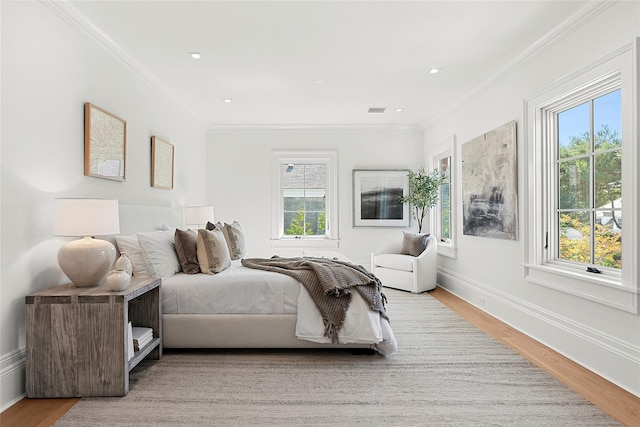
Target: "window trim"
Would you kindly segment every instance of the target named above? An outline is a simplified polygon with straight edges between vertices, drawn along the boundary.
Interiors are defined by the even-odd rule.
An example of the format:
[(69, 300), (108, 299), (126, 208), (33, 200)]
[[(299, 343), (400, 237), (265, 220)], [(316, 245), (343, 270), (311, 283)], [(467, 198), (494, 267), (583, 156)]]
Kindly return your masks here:
[(636, 115), (638, 95), (637, 78), (637, 41), (618, 50), (588, 66), (563, 78), (524, 101), (524, 119), (525, 139), (523, 216), (524, 230), (524, 275), (527, 282), (551, 288), (595, 302), (637, 314), (640, 298), (638, 283), (638, 234), (623, 240), (623, 268), (619, 278), (614, 274), (599, 274), (587, 273), (580, 265), (573, 268), (567, 263), (553, 261), (545, 251), (546, 231), (553, 220), (553, 196), (556, 191), (549, 187), (554, 183), (555, 166), (547, 167), (553, 148), (544, 142), (554, 127), (543, 125), (551, 105), (559, 105), (563, 101), (570, 102), (573, 95), (581, 91), (585, 94), (606, 85), (619, 76), (622, 91), (623, 191), (623, 217), (628, 218), (627, 224), (637, 224), (638, 195), (637, 170), (639, 163), (637, 146), (638, 122)]
[[(543, 161), (548, 166), (548, 181), (544, 189), (549, 196), (544, 201), (549, 207), (545, 211), (545, 230), (549, 230), (548, 249), (546, 253), (546, 263), (553, 264), (570, 269), (574, 269), (581, 272), (588, 263), (576, 263), (560, 260), (559, 256), (556, 237), (560, 233), (556, 217), (558, 210), (558, 179), (557, 172), (558, 150), (555, 143), (546, 153), (546, 157)], [(562, 111), (576, 106), (621, 88), (621, 75), (618, 71), (606, 75), (584, 88), (579, 88), (565, 97), (559, 102), (555, 102), (545, 106), (542, 112), (542, 124), (544, 134), (553, 141), (557, 142), (555, 135), (555, 129), (557, 125), (557, 114)], [(621, 281), (621, 271), (609, 268), (601, 268), (603, 274), (609, 276), (612, 281)]]
[(433, 169), (439, 170), (439, 164), (440, 160), (446, 157), (450, 157), (450, 234), (450, 238), (445, 240), (438, 236), (442, 219), (440, 215), (441, 209), (441, 200), (439, 198), (436, 204), (430, 211), (430, 230), (438, 237), (438, 255), (454, 258), (457, 258), (456, 233), (457, 216), (456, 201), (456, 185), (457, 181), (456, 173), (457, 169), (456, 164), (455, 135), (446, 138), (432, 150), (432, 154), (429, 159)]
[[(322, 151), (272, 150), (272, 206), (271, 229), (271, 243), (273, 248), (337, 248), (339, 244), (338, 223), (338, 174), (337, 151)], [(290, 163), (299, 164), (320, 162), (327, 165), (326, 202), (326, 236), (284, 236), (283, 191), (281, 184), (281, 176), (282, 166)]]

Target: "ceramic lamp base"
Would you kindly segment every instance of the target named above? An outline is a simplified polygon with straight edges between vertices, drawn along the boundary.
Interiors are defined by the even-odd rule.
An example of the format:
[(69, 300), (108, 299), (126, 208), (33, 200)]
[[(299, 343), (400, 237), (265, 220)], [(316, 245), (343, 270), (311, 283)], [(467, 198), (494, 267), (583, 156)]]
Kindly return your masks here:
[(78, 287), (86, 287), (95, 286), (99, 284), (103, 281), (110, 270), (115, 260), (116, 252), (115, 247), (111, 243), (104, 240), (96, 239), (89, 237), (69, 242), (62, 247), (58, 253), (58, 262), (61, 269), (74, 285)]

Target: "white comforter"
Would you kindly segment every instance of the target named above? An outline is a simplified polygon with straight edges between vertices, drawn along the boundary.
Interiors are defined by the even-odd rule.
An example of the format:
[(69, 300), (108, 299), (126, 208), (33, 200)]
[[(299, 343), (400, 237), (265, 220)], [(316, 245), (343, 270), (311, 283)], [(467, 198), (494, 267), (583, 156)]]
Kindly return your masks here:
[[(306, 290), (299, 282), (288, 276), (272, 272), (252, 269), (242, 266), (239, 261), (233, 261), (231, 267), (215, 275), (200, 274), (190, 275), (179, 273), (171, 277), (163, 278), (162, 287), (162, 301), (163, 313), (168, 314), (297, 314), (296, 336), (300, 339), (321, 343), (330, 343), (329, 339), (324, 336), (324, 325), (320, 314)], [(377, 313), (370, 310), (366, 303), (357, 292), (353, 292), (353, 298), (343, 326), (339, 333), (339, 343), (364, 344), (375, 343), (379, 352), (383, 354), (389, 354), (396, 350), (397, 344), (388, 322)]]

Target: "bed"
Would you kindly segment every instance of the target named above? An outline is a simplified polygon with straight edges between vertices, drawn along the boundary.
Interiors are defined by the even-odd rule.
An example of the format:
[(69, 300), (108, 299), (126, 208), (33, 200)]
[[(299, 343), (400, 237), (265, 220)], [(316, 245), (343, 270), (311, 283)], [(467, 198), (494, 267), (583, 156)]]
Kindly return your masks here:
[[(117, 249), (129, 257), (134, 265), (146, 265), (148, 269), (138, 274), (162, 277), (161, 293), (163, 318), (162, 338), (164, 348), (349, 348), (374, 350), (382, 354), (390, 354), (396, 350), (397, 344), (388, 321), (378, 313), (371, 310), (365, 300), (356, 292), (352, 292), (352, 299), (336, 343), (326, 336), (322, 317), (315, 304), (303, 285), (292, 277), (271, 271), (258, 270), (244, 266), (241, 259), (232, 260), (227, 268), (215, 274), (187, 274), (181, 271), (180, 263), (176, 267), (175, 247), (169, 241), (176, 228), (183, 229), (183, 209), (133, 205), (120, 205), (121, 235), (114, 239)], [(332, 256), (345, 260), (339, 253), (322, 252), (322, 258)], [(135, 253), (136, 243), (146, 250)]]

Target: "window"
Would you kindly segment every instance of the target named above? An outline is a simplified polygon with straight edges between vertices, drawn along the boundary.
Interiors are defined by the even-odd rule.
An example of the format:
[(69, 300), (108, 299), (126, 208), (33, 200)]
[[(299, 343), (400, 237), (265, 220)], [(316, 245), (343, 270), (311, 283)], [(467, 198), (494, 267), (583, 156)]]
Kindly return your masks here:
[(454, 258), (456, 257), (455, 236), (456, 224), (454, 207), (455, 188), (454, 157), (453, 153), (455, 148), (455, 139), (453, 136), (446, 139), (433, 150), (435, 154), (431, 156), (431, 163), (434, 169), (440, 173), (443, 179), (440, 189), (437, 203), (431, 210), (431, 220), (430, 229), (437, 237), (439, 241), (438, 246), (438, 254)]
[(273, 178), (272, 240), (275, 246), (302, 246), (337, 247), (337, 154), (333, 152), (316, 152), (274, 151), (272, 160)]
[(621, 89), (616, 89), (607, 93), (578, 99), (579, 104), (558, 112), (552, 111), (551, 119), (555, 122), (555, 158), (556, 168), (555, 185), (558, 193), (553, 229), (555, 256), (558, 260), (593, 266), (599, 271), (603, 268), (622, 269), (622, 181), (621, 158), (622, 154), (621, 131)]
[(283, 234), (287, 236), (326, 236), (326, 183), (327, 165), (323, 163), (290, 163), (282, 166), (282, 175), (281, 182), (283, 197)]
[(451, 168), (451, 156), (446, 156), (438, 159), (438, 169), (437, 169), (442, 177), (442, 183), (440, 187), (439, 198), (437, 207), (438, 209), (436, 223), (437, 221), (437, 234), (443, 243), (444, 242), (448, 241), (452, 238), (451, 227), (451, 178), (450, 174)]
[(524, 267), (525, 276), (530, 283), (544, 286), (633, 313), (638, 313), (638, 273), (637, 265), (638, 238), (628, 231), (623, 240), (623, 225), (638, 222), (638, 158), (636, 144), (638, 120), (634, 113), (638, 95), (634, 90), (636, 76), (633, 71), (633, 51), (636, 47), (633, 43), (587, 67), (561, 79), (525, 102), (525, 172), (523, 214), (525, 252)]

